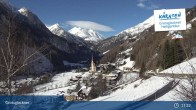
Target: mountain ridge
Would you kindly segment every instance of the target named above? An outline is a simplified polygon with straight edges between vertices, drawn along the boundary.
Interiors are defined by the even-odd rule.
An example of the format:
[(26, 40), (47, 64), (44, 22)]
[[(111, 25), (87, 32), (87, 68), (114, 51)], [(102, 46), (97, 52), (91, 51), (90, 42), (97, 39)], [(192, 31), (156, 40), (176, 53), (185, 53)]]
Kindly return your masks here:
[(75, 43), (79, 45), (86, 45), (85, 41), (81, 38), (70, 33), (64, 30), (60, 25), (61, 24), (55, 23), (57, 24), (54, 24), (50, 26), (47, 27), (52, 33), (63, 38), (64, 38), (70, 42)]
[[(22, 8), (22, 12), (19, 8), (19, 12), (17, 9), (13, 11), (13, 7), (10, 7), (1, 2), (0, 3), (0, 7), (1, 11), (0, 16), (0, 31), (2, 34), (1, 38), (6, 38), (7, 34), (7, 29), (9, 25), (8, 23), (12, 23), (12, 27), (11, 31), (15, 33), (11, 35), (13, 35), (13, 39), (17, 38), (17, 40), (15, 41), (17, 45), (23, 45), (23, 44), (29, 48), (33, 48), (31, 49), (27, 49), (30, 53), (33, 49), (33, 51), (37, 51), (46, 59), (42, 62), (44, 66), (44, 62), (50, 62), (52, 66), (51, 67), (52, 71), (64, 71), (70, 68), (66, 67), (63, 63), (63, 61), (75, 62), (86, 61), (90, 58), (92, 50), (85, 45), (78, 45), (77, 43), (69, 41), (52, 33), (36, 15), (27, 9)], [(47, 48), (43, 51), (39, 51), (39, 50), (42, 46), (46, 46)], [(0, 42), (4, 42), (4, 39), (0, 39)], [(20, 47), (18, 51), (23, 51)]]
[(79, 27), (74, 27), (68, 31), (70, 33), (74, 35), (78, 36), (82, 38), (86, 41), (89, 41), (98, 42), (104, 39), (104, 36), (97, 32), (91, 29), (87, 29)]

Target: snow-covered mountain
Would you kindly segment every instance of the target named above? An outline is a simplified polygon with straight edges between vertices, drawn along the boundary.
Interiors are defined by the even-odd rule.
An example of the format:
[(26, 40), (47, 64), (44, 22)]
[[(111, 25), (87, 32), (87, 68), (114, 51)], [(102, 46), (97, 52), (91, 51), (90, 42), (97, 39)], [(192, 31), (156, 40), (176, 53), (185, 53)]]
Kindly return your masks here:
[[(31, 66), (33, 70), (29, 71), (30, 72), (39, 74), (39, 72), (42, 73), (46, 71), (52, 70), (56, 70), (65, 71), (63, 70), (69, 69), (63, 63), (63, 61), (68, 61), (72, 63), (83, 61), (87, 61), (85, 60), (92, 56), (91, 55), (92, 50), (86, 45), (81, 45), (75, 42), (78, 39), (82, 39), (77, 42), (83, 41), (85, 42), (82, 38), (72, 35), (73, 37), (77, 39), (73, 39), (74, 42), (70, 42), (66, 39), (53, 34), (45, 25), (39, 18), (37, 15), (36, 15), (30, 10), (26, 8), (16, 9), (15, 8), (8, 5), (5, 5), (5, 3), (0, 1), (0, 8), (1, 12), (0, 23), (0, 29), (0, 33), (2, 33), (2, 37), (4, 37), (4, 35), (7, 35), (8, 23), (10, 17), (15, 17), (12, 21), (12, 30), (10, 31), (17, 32), (17, 34), (13, 36), (13, 39), (18, 39), (16, 40), (12, 40), (16, 46), (17, 51), (21, 52), (21, 56), (22, 56), (24, 52), (23, 51), (28, 49), (27, 53), (32, 53), (37, 50), (35, 57), (39, 57), (40, 55), (42, 59), (38, 61), (40, 69), (39, 70), (37, 66), (38, 66), (37, 62), (33, 63), (31, 63)], [(25, 45), (27, 49), (20, 48), (21, 45)], [(5, 42), (5, 39), (0, 39), (0, 42)], [(40, 49), (45, 49), (43, 53), (43, 50)], [(38, 55), (39, 52), (39, 56)]]
[(145, 30), (146, 29), (152, 26), (153, 24), (154, 26), (154, 16), (149, 17), (148, 19), (141, 23), (137, 24), (137, 25), (127, 29), (123, 31), (116, 35), (117, 36), (121, 34), (131, 34), (133, 36), (137, 34), (139, 34)]
[(111, 49), (109, 48), (113, 48), (117, 46), (117, 45), (121, 45), (123, 43), (127, 41), (125, 40), (132, 40), (130, 41), (132, 42), (127, 44), (132, 45), (131, 43), (138, 40), (142, 37), (145, 36), (145, 32), (148, 32), (149, 28), (153, 26), (154, 24), (154, 16), (152, 16), (150, 17), (144, 21), (134, 26), (124, 30), (124, 31), (121, 32), (112, 37), (107, 39), (103, 41), (98, 44), (97, 49), (102, 52), (109, 50)]
[(32, 12), (32, 11), (25, 7), (23, 7), (19, 9), (18, 12), (22, 15), (26, 17), (32, 25), (36, 25), (35, 26), (40, 28), (41, 29), (45, 29), (45, 25), (43, 23), (39, 18), (39, 17)]
[(20, 13), (25, 16), (28, 16), (30, 11), (26, 8), (24, 7), (22, 8), (21, 8), (17, 11)]
[(85, 45), (85, 41), (81, 38), (77, 36), (73, 35), (66, 31), (57, 23), (51, 26), (47, 27), (52, 33), (56, 35), (64, 38), (70, 42), (73, 42), (81, 45)]
[(70, 33), (80, 37), (87, 41), (92, 41), (97, 42), (104, 39), (103, 35), (102, 35), (95, 31), (91, 29), (86, 29), (78, 27), (75, 27), (73, 28), (67, 32), (71, 32)]

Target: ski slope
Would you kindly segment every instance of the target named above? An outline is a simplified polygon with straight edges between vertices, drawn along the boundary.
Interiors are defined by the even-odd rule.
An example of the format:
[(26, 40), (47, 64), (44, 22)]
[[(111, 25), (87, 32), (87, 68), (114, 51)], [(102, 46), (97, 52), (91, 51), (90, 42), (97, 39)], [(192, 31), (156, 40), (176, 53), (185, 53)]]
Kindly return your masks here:
[(153, 77), (150, 78), (145, 80), (140, 79), (134, 82), (127, 85), (125, 85), (120, 89), (119, 89), (107, 96), (103, 96), (92, 100), (93, 101), (137, 101), (142, 99), (150, 95), (163, 87), (171, 81), (167, 79), (166, 78), (153, 76)]
[(196, 58), (191, 58), (193, 59), (188, 60), (176, 65), (161, 72), (162, 73), (168, 73), (177, 74), (175, 73), (180, 74), (195, 74), (196, 72)]
[[(174, 66), (163, 71), (162, 70), (163, 74), (165, 72), (172, 73), (176, 74), (174, 73), (189, 74), (196, 74), (195, 67), (196, 69), (196, 58), (191, 58), (193, 59), (188, 60)], [(180, 90), (179, 85), (177, 86), (172, 90), (156, 100), (157, 101), (173, 101), (182, 100), (182, 98), (177, 94), (176, 90)], [(187, 84), (188, 79), (178, 79), (180, 80), (179, 84)]]

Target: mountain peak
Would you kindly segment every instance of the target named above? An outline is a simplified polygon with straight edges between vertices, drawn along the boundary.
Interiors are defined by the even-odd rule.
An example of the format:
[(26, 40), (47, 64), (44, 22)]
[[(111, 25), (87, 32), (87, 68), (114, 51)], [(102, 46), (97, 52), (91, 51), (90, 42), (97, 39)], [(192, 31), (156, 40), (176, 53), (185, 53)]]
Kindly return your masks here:
[(82, 38), (87, 41), (92, 41), (97, 42), (104, 39), (103, 35), (101, 35), (101, 34), (97, 32), (92, 29), (87, 29), (79, 27), (73, 27), (72, 29), (67, 32), (69, 32), (73, 34)]
[(49, 27), (54, 28), (61, 28), (59, 24), (60, 23), (57, 23), (51, 26)]
[(52, 25), (48, 27), (47, 27), (52, 33), (56, 35), (64, 38), (70, 42), (74, 42), (78, 44), (85, 45), (84, 40), (81, 38), (77, 36), (75, 36), (68, 32), (63, 29), (60, 25), (61, 24), (55, 23), (57, 24)]
[(23, 7), (19, 9), (18, 12), (25, 16), (28, 16), (29, 15), (29, 11), (30, 13), (31, 11), (25, 7)]
[(152, 16), (150, 17), (141, 23), (140, 23), (136, 25), (121, 32), (117, 35), (117, 36), (124, 33), (131, 33), (131, 35), (133, 35), (138, 34), (142, 32), (146, 29), (152, 26), (153, 24), (154, 26), (154, 16)]
[(59, 27), (61, 26), (57, 23), (53, 25), (48, 27), (47, 28), (54, 34), (62, 37), (63, 36), (64, 36), (66, 32), (65, 31), (62, 27)]

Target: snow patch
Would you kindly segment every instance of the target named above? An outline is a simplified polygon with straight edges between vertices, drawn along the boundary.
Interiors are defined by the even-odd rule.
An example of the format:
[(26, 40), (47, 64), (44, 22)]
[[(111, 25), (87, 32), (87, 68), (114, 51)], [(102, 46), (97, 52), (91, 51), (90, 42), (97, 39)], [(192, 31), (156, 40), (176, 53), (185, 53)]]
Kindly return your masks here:
[(191, 29), (192, 27), (193, 26), (189, 23), (185, 26), (187, 26), (187, 29)]
[(109, 52), (111, 50), (108, 50), (104, 52), (103, 51), (103, 55)]
[(194, 18), (189, 22), (193, 22), (196, 21), (196, 17)]

